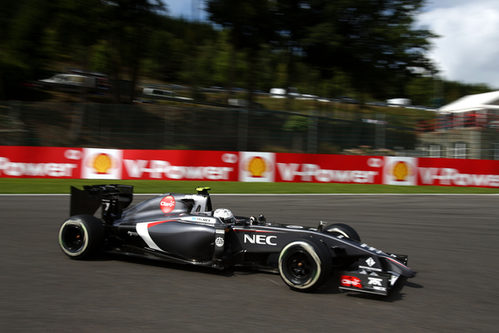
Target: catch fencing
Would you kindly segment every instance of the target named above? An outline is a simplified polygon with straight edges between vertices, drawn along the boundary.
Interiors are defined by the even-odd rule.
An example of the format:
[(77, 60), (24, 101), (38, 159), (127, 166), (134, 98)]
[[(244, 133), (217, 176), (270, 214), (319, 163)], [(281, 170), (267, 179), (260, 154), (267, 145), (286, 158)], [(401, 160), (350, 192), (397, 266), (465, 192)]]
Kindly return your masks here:
[[(499, 159), (499, 128), (479, 127), (466, 127), (470, 141), (452, 129), (445, 129), (445, 133), (435, 133), (434, 137), (428, 137), (429, 128), (421, 125), (434, 123), (435, 115), (429, 111), (399, 114), (395, 109), (389, 113), (377, 112), (374, 107), (367, 112), (356, 107), (347, 109), (331, 106), (324, 110), (300, 112), (271, 111), (260, 109), (231, 108), (191, 104), (160, 104), (140, 103), (128, 105), (119, 105), (91, 103), (5, 102), (0, 107), (0, 145), (115, 148), (126, 149), (174, 149), (240, 151), (262, 151), (322, 154), (376, 155), (492, 159)], [(440, 147), (436, 155), (439, 138), (446, 134), (449, 145)]]

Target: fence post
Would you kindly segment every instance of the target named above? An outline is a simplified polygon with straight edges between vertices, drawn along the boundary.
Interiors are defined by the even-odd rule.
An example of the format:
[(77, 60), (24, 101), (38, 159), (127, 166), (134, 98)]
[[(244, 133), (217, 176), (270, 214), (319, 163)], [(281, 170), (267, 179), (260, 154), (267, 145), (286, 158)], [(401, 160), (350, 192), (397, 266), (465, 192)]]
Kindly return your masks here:
[(380, 148), (385, 148), (386, 142), (386, 132), (385, 134), (386, 129), (385, 114), (379, 113), (376, 114), (375, 134), (375, 148), (379, 149)]
[(309, 116), (308, 127), (307, 149), (307, 153), (317, 153), (317, 149), (318, 127), (318, 111), (314, 109), (311, 116)]
[(239, 116), (238, 119), (238, 142), (237, 147), (238, 151), (243, 151), (247, 150), (248, 135), (249, 119), (249, 109), (245, 108), (243, 108), (238, 111)]

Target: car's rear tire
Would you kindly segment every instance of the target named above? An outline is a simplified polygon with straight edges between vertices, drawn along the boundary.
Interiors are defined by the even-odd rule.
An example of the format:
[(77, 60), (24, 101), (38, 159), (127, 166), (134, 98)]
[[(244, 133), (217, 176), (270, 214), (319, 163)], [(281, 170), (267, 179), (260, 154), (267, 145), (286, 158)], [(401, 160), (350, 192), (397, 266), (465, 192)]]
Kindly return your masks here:
[(96, 255), (100, 252), (104, 241), (104, 226), (101, 220), (91, 215), (75, 215), (64, 221), (59, 230), (59, 245), (64, 253), (71, 258), (76, 259), (86, 259)]
[(336, 223), (338, 224), (331, 224), (324, 228), (324, 232), (335, 235), (336, 236), (340, 236), (360, 242), (361, 240), (359, 235), (354, 228), (346, 224), (340, 223)]
[(301, 291), (313, 291), (322, 285), (330, 276), (332, 267), (332, 260), (330, 255), (325, 248), (321, 247), (306, 239), (292, 242), (286, 245), (281, 252), (278, 261), (278, 267), (281, 277), (286, 284), (294, 290)]

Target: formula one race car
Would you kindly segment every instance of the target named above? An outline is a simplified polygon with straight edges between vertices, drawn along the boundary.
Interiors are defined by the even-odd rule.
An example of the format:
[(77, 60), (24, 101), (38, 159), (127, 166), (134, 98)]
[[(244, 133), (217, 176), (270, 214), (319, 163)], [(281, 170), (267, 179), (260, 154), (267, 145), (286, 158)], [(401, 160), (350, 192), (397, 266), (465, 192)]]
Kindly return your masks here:
[[(169, 193), (146, 200), (127, 209), (133, 198), (133, 187), (126, 185), (91, 185), (81, 190), (71, 187), (71, 200), (70, 217), (61, 226), (59, 232), (59, 245), (66, 255), (75, 259), (88, 258), (101, 252), (118, 253), (165, 260), (172, 262), (211, 267), (219, 269), (243, 267), (279, 273), (285, 283), (292, 289), (300, 291), (313, 291), (332, 277), (336, 278), (339, 289), (343, 290), (386, 295), (402, 286), (406, 279), (414, 276), (415, 272), (406, 266), (407, 256), (387, 253), (362, 243), (356, 231), (348, 225), (342, 224), (326, 225), (322, 222), (315, 228), (266, 222), (264, 215), (256, 217), (235, 217), (230, 210), (224, 208), (213, 210), (208, 188), (197, 188), (197, 194), (179, 194)], [(93, 216), (100, 207), (101, 219)]]

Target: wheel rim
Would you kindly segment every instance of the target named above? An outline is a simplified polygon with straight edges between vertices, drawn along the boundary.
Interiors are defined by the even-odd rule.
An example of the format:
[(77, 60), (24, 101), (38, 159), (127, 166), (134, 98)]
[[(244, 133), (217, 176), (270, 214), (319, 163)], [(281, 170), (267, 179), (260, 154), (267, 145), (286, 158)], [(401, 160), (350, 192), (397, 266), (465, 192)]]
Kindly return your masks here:
[(72, 253), (78, 253), (85, 245), (85, 232), (81, 226), (74, 224), (70, 224), (65, 227), (62, 232), (61, 237), (61, 241), (65, 250)]
[(323, 275), (322, 262), (313, 245), (306, 241), (295, 241), (285, 246), (281, 252), (278, 262), (278, 267), (282, 280), (292, 288), (303, 290), (312, 290)]
[(302, 250), (291, 254), (287, 259), (285, 265), (285, 273), (288, 277), (291, 282), (295, 285), (302, 285), (307, 283), (315, 274), (316, 268), (315, 263), (309, 254)]

